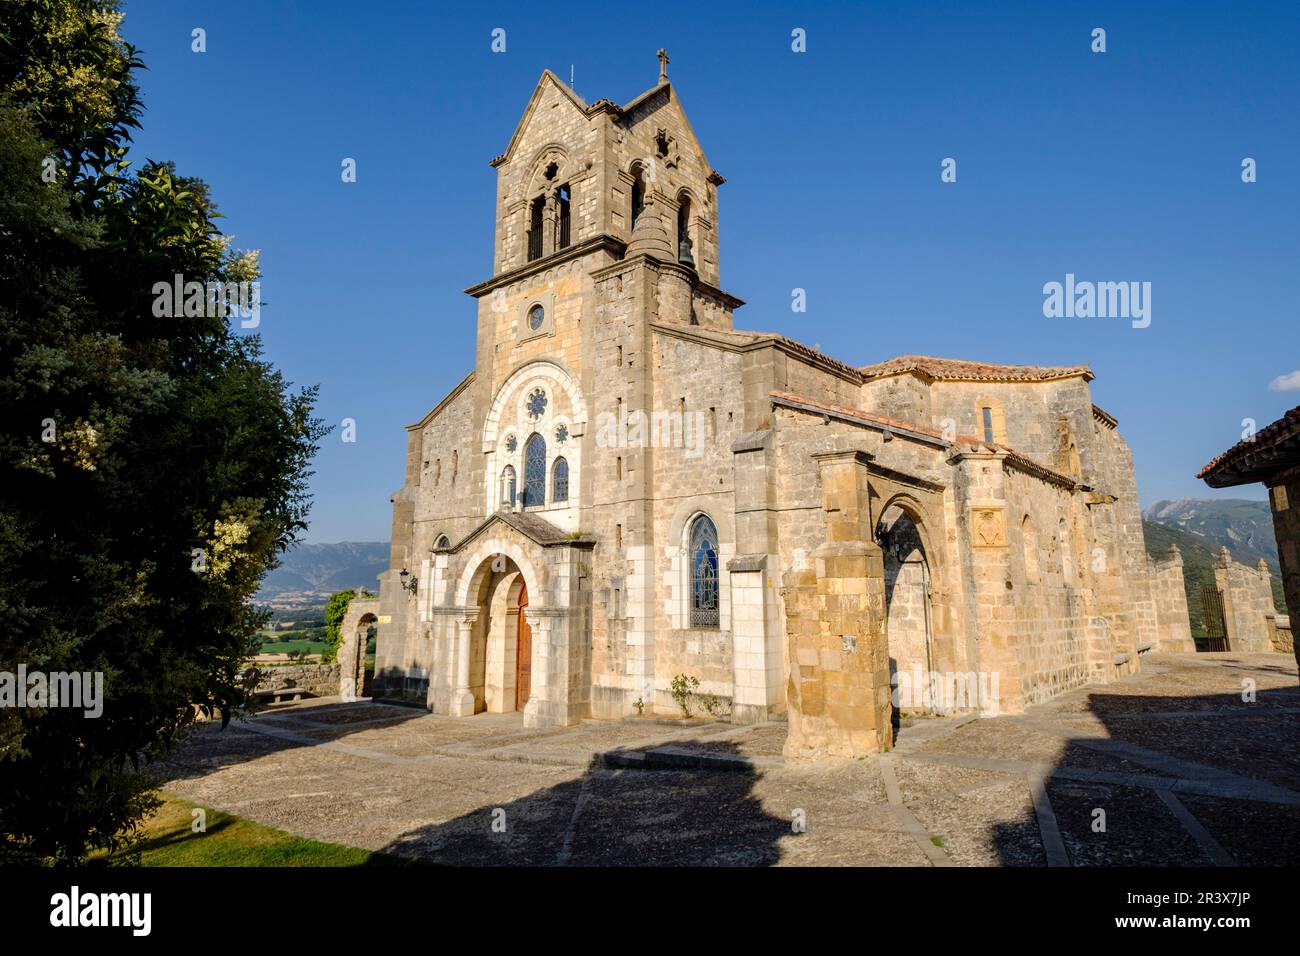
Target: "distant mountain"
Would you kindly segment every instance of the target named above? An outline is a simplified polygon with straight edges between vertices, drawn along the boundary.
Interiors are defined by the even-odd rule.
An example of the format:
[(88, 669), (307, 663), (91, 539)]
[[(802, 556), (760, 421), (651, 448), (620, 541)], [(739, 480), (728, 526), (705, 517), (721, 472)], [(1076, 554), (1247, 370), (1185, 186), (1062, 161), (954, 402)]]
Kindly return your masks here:
[(1237, 561), (1253, 565), (1262, 557), (1272, 566), (1278, 566), (1278, 554), (1269, 502), (1237, 499), (1188, 499), (1157, 501), (1143, 511), (1143, 519), (1182, 530), (1204, 542), (1216, 555), (1220, 548), (1226, 546)]
[(377, 591), (376, 576), (388, 568), (390, 546), (388, 542), (341, 542), (332, 544), (303, 544), (284, 555), (280, 566), (265, 577), (257, 596), (260, 601), (271, 602), (289, 595), (305, 598), (324, 596), (337, 591), (359, 586)]

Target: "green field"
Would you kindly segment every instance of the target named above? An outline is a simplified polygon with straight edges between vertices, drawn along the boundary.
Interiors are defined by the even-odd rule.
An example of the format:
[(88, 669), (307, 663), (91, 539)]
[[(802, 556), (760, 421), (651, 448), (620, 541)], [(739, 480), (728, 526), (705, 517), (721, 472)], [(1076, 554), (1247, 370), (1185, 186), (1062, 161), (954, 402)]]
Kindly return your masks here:
[(262, 653), (273, 654), (285, 654), (291, 651), (305, 652), (309, 654), (318, 655), (324, 651), (326, 645), (321, 642), (316, 642), (300, 639), (272, 641), (264, 641), (261, 647)]
[[(283, 831), (212, 809), (206, 809), (205, 832), (194, 832), (192, 811), (198, 806), (164, 791), (159, 794), (164, 800), (163, 805), (142, 823), (137, 842), (127, 851), (119, 851), (120, 862), (131, 862), (141, 866), (310, 866), (410, 865), (411, 861), (393, 855), (299, 838)], [(138, 860), (127, 859), (138, 852)]]

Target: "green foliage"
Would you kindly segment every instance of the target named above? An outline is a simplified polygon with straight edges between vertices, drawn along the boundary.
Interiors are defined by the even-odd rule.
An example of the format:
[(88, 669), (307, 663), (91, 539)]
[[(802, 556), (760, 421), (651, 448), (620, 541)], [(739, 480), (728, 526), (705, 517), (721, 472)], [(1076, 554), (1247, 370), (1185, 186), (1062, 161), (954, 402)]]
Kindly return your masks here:
[(696, 677), (683, 674), (673, 676), (671, 683), (671, 695), (683, 713), (684, 717), (688, 718), (692, 716), (690, 708), (690, 699), (692, 695), (699, 687), (699, 681)]
[[(115, 0), (9, 0), (0, 19), (0, 403), (0, 470), (0, 670), (104, 672), (104, 714), (96, 720), (67, 709), (0, 709), (0, 859), (78, 861), (92, 848), (117, 846), (156, 802), (148, 763), (168, 752), (199, 711), (228, 717), (247, 700), (245, 665), (267, 616), (250, 603), (260, 579), (306, 525), (308, 465), (325, 430), (311, 414), (314, 390), (294, 391), (262, 357), (258, 338), (238, 336), (224, 317), (160, 318), (153, 315), (154, 284), (178, 273), (197, 281), (246, 279), (257, 257), (235, 253), (214, 224), (218, 214), (204, 183), (179, 176), (170, 164), (150, 162), (131, 174), (122, 158), (140, 108), (132, 73), (140, 61), (115, 32), (120, 17)], [(57, 159), (57, 176), (46, 182), (46, 156)]]
[(326, 647), (322, 654), (322, 663), (332, 663), (336, 661), (338, 649), (342, 642), (341, 625), (351, 601), (358, 595), (353, 588), (331, 594), (326, 605), (324, 616), (326, 631)]

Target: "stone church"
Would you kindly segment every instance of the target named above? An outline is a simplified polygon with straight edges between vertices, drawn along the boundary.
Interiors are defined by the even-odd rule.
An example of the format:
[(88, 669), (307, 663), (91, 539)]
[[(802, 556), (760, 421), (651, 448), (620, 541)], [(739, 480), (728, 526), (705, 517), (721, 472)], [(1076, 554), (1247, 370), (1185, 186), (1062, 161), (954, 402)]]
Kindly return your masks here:
[(1192, 650), (1179, 557), (1152, 562), (1145, 551), (1131, 454), (1112, 416), (1093, 403), (1089, 367), (1003, 365), (910, 355), (857, 367), (778, 334), (738, 330), (732, 316), (744, 303), (720, 286), (720, 173), (711, 166), (670, 80), (662, 50), (658, 84), (623, 106), (604, 98), (588, 104), (549, 70), (543, 73), (504, 152), (490, 162), (497, 174), (493, 275), (465, 290), (478, 304), (474, 370), (408, 429), (405, 482), (393, 496), (392, 567), (380, 577), (374, 695), (423, 701), (437, 715), (519, 711), (530, 728), (679, 712), (673, 678), (695, 678), (693, 710), (740, 722), (788, 719), (790, 755), (860, 755), (888, 749), (898, 712), (1013, 712), (1067, 690), (1135, 673), (1146, 649)]

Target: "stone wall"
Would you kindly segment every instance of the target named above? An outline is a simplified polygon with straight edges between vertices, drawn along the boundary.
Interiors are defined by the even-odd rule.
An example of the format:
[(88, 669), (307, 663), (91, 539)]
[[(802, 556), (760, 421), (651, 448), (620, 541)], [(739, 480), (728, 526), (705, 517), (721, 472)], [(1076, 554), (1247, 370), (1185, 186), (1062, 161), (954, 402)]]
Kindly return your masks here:
[(1282, 653), (1295, 654), (1294, 638), (1289, 615), (1279, 615), (1273, 617), (1273, 649)]
[(1195, 652), (1195, 645), (1191, 635), (1182, 556), (1176, 545), (1171, 545), (1166, 557), (1160, 560), (1151, 559), (1149, 563), (1152, 594), (1157, 613), (1157, 642), (1155, 649), (1164, 652)]
[(317, 697), (330, 697), (339, 695), (340, 685), (340, 666), (336, 664), (307, 664), (309, 665), (263, 666), (258, 668), (258, 681), (256, 687), (257, 691), (276, 690), (288, 688), (301, 688), (305, 694)]
[(1273, 599), (1270, 571), (1263, 559), (1253, 568), (1233, 561), (1224, 547), (1214, 570), (1216, 582), (1222, 598), (1229, 650), (1258, 652), (1273, 650), (1273, 619), (1276, 615)]

